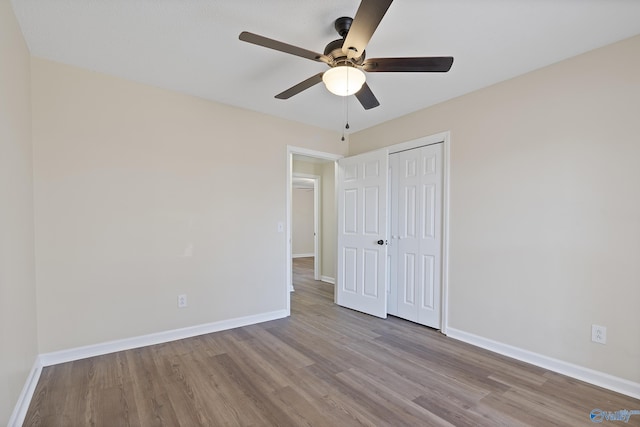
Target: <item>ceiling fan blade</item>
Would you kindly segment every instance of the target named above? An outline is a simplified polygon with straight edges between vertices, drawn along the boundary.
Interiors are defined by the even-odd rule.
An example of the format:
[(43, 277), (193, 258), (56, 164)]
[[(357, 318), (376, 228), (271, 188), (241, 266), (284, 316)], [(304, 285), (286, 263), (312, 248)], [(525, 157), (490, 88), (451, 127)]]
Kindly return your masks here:
[(355, 58), (359, 58), (363, 53), (368, 43), (383, 17), (390, 6), (393, 0), (362, 0), (362, 1), (357, 11), (343, 45), (343, 51), (350, 59)]
[(298, 47), (282, 42), (255, 34), (244, 31), (239, 36), (240, 40), (257, 45), (297, 56), (315, 61), (328, 63), (329, 59), (325, 55)]
[(363, 64), (363, 69), (368, 72), (445, 72), (449, 71), (453, 63), (454, 57), (409, 57), (405, 58), (379, 58), (367, 59)]
[(293, 96), (321, 82), (324, 72), (315, 75), (309, 78), (286, 90), (275, 96), (275, 98), (280, 99), (288, 99)]
[(375, 96), (365, 81), (362, 87), (355, 95), (365, 110), (368, 110), (376, 107), (380, 105), (379, 101), (377, 100)]

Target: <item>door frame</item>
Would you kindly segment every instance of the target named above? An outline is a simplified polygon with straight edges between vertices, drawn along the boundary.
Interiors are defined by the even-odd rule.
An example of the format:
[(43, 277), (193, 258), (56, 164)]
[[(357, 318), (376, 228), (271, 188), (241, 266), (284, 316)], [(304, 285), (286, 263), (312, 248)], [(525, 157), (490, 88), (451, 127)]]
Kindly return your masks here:
[(442, 166), (443, 170), (442, 193), (442, 225), (441, 270), (441, 332), (446, 335), (448, 326), (449, 276), (449, 227), (450, 199), (451, 137), (449, 131), (439, 133), (392, 145), (387, 147), (389, 154), (396, 153), (417, 148), (424, 146), (443, 143), (443, 153)]
[(314, 221), (313, 225), (314, 235), (314, 280), (320, 280), (321, 273), (320, 270), (321, 263), (320, 228), (321, 215), (320, 208), (321, 180), (321, 176), (317, 175), (301, 173), (292, 173), (292, 178), (304, 178), (313, 180), (313, 209)]
[[(284, 288), (285, 292), (286, 308), (287, 316), (290, 316), (290, 294), (293, 289), (292, 278), (292, 243), (291, 239), (292, 219), (292, 189), (293, 167), (293, 155), (295, 154), (327, 160), (336, 163), (338, 159), (343, 158), (343, 155), (319, 151), (295, 146), (287, 145), (286, 160), (286, 223), (285, 227), (286, 241), (286, 253), (285, 274), (286, 280)], [(334, 167), (334, 174), (337, 174), (337, 167)], [(333, 215), (337, 218), (337, 208)]]
[[(450, 130), (440, 133), (415, 139), (385, 147), (389, 154), (438, 143), (443, 143), (443, 152), (442, 225), (441, 296), (441, 332), (446, 335), (449, 322), (449, 278), (450, 194), (451, 156), (451, 139)], [(293, 153), (332, 161), (336, 162), (335, 173), (337, 186), (337, 160), (346, 156), (287, 145), (286, 202), (286, 236), (287, 240), (286, 249), (286, 286), (284, 286), (286, 297), (286, 313), (290, 316), (290, 288), (292, 284), (291, 231), (291, 198)], [(336, 204), (335, 218), (337, 218), (337, 203)], [(335, 197), (337, 202), (337, 193), (334, 188)]]

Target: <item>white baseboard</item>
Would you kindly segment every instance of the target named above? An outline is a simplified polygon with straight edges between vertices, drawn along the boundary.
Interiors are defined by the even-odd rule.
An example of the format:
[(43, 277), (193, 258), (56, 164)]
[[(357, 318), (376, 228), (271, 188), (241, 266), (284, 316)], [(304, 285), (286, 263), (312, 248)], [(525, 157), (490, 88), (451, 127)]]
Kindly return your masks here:
[(320, 278), (321, 281), (335, 285), (335, 278), (322, 275)]
[(37, 356), (33, 366), (23, 388), (7, 425), (9, 427), (18, 427), (23, 425), (28, 409), (41, 374), (43, 366), (41, 363), (39, 356)]
[(447, 336), (512, 358), (538, 366), (591, 384), (624, 394), (640, 400), (640, 383), (634, 382), (608, 374), (536, 353), (453, 328), (447, 327)]
[(313, 253), (305, 253), (301, 254), (294, 254), (293, 253), (292, 258), (300, 258), (313, 257), (316, 255)]
[(276, 311), (215, 322), (141, 336), (112, 341), (103, 343), (43, 354), (40, 355), (42, 366), (47, 366), (111, 353), (126, 350), (173, 341), (186, 338), (264, 322), (287, 317), (286, 309)]
[(126, 350), (178, 340), (191, 337), (250, 325), (283, 318), (289, 316), (285, 309), (271, 312), (231, 319), (146, 335), (53, 352), (39, 355), (36, 360), (8, 423), (8, 427), (14, 427), (22, 426), (36, 387), (42, 371), (43, 367), (111, 353)]

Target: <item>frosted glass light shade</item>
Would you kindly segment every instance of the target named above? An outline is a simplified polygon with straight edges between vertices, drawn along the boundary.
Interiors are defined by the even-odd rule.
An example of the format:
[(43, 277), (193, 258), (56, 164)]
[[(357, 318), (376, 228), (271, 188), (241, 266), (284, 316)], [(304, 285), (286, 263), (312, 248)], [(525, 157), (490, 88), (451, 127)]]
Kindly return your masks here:
[(354, 94), (360, 90), (366, 79), (364, 72), (357, 68), (350, 66), (337, 66), (330, 69), (324, 73), (322, 78), (325, 85), (330, 92), (340, 96), (346, 96)]

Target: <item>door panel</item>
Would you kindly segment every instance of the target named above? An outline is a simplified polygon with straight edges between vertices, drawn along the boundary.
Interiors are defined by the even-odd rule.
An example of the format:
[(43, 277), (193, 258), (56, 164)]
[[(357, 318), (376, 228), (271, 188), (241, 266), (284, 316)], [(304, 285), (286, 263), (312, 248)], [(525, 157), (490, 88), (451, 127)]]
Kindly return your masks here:
[(423, 275), (422, 282), (425, 283), (423, 287), (422, 309), (431, 310), (435, 310), (435, 290), (436, 286), (434, 274), (435, 274), (434, 268), (435, 264), (435, 257), (430, 255), (423, 255), (422, 260), (422, 269)]
[(349, 189), (344, 191), (344, 206), (343, 210), (344, 218), (344, 233), (350, 235), (355, 235), (357, 232), (357, 203), (358, 193), (357, 189)]
[(416, 222), (416, 186), (407, 186), (404, 190), (404, 207), (403, 211), (404, 215), (403, 221), (404, 229), (404, 235), (412, 237), (417, 237), (416, 234), (417, 225)]
[[(388, 151), (382, 150), (342, 159), (338, 163), (338, 258), (336, 292), (336, 302), (340, 305), (380, 317), (387, 318), (387, 295), (386, 291), (387, 273), (387, 219)], [(383, 241), (383, 245), (378, 244), (379, 239)]]
[(364, 286), (363, 293), (366, 296), (374, 298), (378, 298), (378, 283), (380, 278), (378, 276), (378, 268), (379, 250), (363, 249), (363, 261), (364, 259), (363, 274), (364, 278), (363, 283)]
[(423, 193), (422, 198), (424, 205), (422, 209), (424, 213), (423, 218), (423, 234), (422, 239), (435, 239), (435, 219), (436, 199), (435, 201), (436, 190), (435, 185), (431, 184), (423, 185)]
[(403, 289), (404, 304), (407, 304), (411, 306), (415, 305), (415, 298), (416, 294), (415, 287), (415, 254), (409, 253), (404, 253), (404, 271), (403, 280), (404, 284)]
[(379, 193), (380, 189), (375, 186), (370, 187), (365, 187), (363, 191), (364, 203), (364, 235), (376, 237), (381, 233), (381, 226), (379, 217), (380, 205)]
[(392, 279), (397, 278), (397, 286), (394, 290), (392, 281), (390, 294), (396, 293), (393, 307), (389, 307), (389, 312), (412, 321), (440, 329), (441, 285), (440, 270), (441, 256), (442, 168), (442, 143), (393, 154), (390, 162), (392, 171), (391, 182), (393, 204), (391, 208), (392, 234), (391, 252), (397, 261), (391, 263), (397, 270), (397, 274), (392, 274)]
[(344, 266), (344, 271), (342, 277), (342, 281), (344, 292), (352, 293), (356, 293), (357, 289), (356, 283), (357, 283), (356, 265), (357, 255), (357, 250), (354, 248), (344, 248), (343, 253), (343, 257), (344, 257), (342, 265)]

